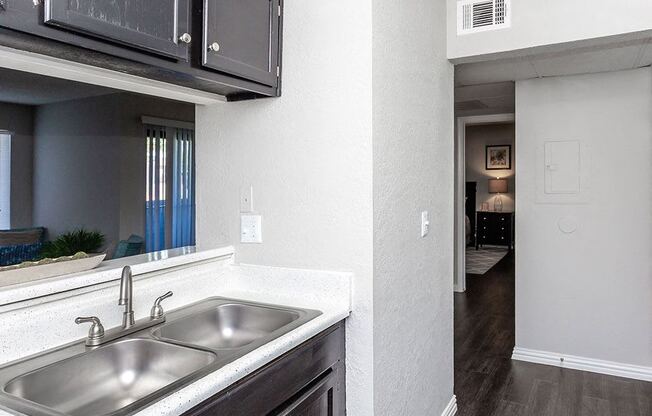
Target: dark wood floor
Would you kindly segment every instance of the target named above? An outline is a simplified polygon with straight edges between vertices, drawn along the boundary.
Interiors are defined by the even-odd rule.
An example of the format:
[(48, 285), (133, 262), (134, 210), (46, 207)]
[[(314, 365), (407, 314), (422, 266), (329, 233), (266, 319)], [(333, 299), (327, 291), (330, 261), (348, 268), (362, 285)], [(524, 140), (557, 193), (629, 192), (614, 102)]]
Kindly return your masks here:
[(483, 276), (467, 275), (467, 292), (455, 294), (455, 392), (458, 404), (457, 416), (652, 416), (652, 383), (573, 370), (515, 361), (510, 359), (515, 340), (514, 333), (514, 259), (509, 255)]

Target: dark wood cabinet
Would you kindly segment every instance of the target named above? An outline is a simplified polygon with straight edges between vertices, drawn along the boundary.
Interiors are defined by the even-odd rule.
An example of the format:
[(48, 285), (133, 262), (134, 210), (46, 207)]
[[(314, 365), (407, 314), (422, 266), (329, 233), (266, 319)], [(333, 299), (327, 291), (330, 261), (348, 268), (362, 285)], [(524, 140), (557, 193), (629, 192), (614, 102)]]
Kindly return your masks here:
[(284, 406), (271, 414), (275, 416), (332, 416), (345, 414), (344, 403), (342, 393), (344, 389), (343, 371), (341, 367), (337, 369), (328, 372), (311, 384), (307, 390), (289, 404)]
[(340, 322), (246, 377), (185, 413), (185, 416), (345, 416), (345, 374), (344, 323)]
[(0, 0), (0, 45), (30, 52), (223, 95), (230, 101), (276, 96), (280, 96), (281, 88), (282, 0), (15, 0)]
[(281, 12), (280, 0), (204, 0), (203, 66), (271, 86), (277, 85), (279, 42), (279, 32)]
[(192, 39), (190, 33), (190, 0), (80, 0), (76, 1), (62, 0), (45, 0), (44, 15), (44, 23), (68, 29), (151, 52), (185, 60), (189, 59), (189, 44)]
[(494, 245), (507, 246), (510, 250), (513, 249), (514, 223), (514, 214), (511, 212), (497, 212), (477, 211), (477, 233), (476, 248), (485, 244)]

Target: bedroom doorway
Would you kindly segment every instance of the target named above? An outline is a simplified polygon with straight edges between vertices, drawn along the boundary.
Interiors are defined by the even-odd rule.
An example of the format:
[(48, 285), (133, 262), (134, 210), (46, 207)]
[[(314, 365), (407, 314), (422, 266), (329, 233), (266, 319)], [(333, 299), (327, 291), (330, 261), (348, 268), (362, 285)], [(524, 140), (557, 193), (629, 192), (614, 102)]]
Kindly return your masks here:
[(455, 244), (456, 266), (454, 286), (455, 292), (464, 292), (467, 288), (467, 278), (484, 275), (502, 259), (514, 250), (515, 205), (515, 117), (513, 113), (457, 117), (456, 152), (456, 238)]

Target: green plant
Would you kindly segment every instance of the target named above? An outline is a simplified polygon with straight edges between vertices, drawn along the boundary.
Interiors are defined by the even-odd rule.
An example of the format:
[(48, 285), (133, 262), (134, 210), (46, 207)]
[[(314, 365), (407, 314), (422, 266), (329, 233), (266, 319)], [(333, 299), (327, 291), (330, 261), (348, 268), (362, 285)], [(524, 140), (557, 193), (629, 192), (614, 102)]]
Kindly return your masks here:
[(105, 240), (105, 236), (98, 231), (88, 231), (82, 228), (62, 234), (54, 240), (44, 244), (40, 254), (41, 258), (55, 258), (63, 256), (71, 256), (79, 252), (91, 253), (96, 252), (104, 245)]

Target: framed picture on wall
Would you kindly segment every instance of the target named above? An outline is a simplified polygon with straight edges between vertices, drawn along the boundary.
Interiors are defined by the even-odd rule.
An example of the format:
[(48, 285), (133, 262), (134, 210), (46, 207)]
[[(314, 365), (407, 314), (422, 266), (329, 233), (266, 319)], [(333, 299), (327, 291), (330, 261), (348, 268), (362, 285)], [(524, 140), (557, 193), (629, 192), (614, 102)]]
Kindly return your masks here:
[(486, 170), (507, 170), (511, 169), (511, 145), (490, 145), (486, 147)]

